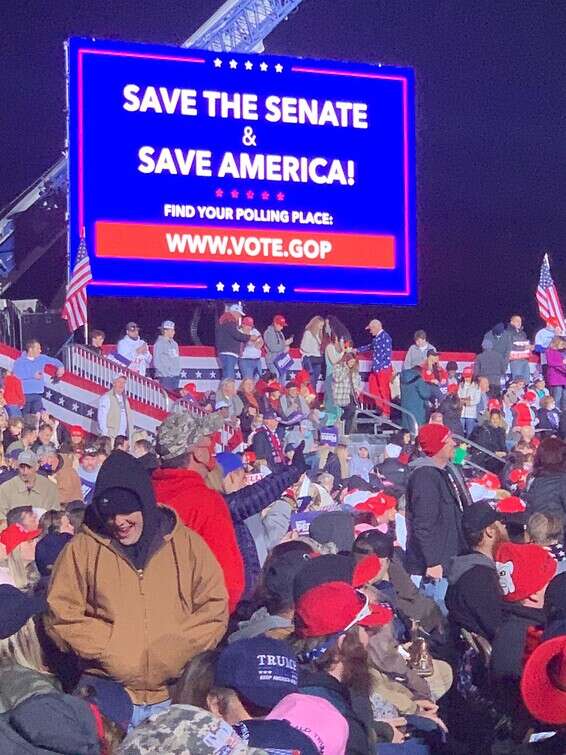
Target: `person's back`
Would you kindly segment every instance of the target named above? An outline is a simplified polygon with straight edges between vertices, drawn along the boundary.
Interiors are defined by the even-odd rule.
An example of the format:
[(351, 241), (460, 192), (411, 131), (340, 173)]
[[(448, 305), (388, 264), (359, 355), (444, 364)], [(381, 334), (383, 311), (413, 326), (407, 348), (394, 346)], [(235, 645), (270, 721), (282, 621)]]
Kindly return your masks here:
[(557, 472), (538, 473), (533, 478), (526, 494), (529, 513), (542, 512), (554, 513), (566, 518), (566, 472)]
[(445, 598), (451, 624), (483, 636), (491, 642), (494, 638), (503, 620), (504, 608), (495, 561), (480, 553), (472, 553), (455, 558), (451, 564), (447, 573), (447, 578), (449, 584)]

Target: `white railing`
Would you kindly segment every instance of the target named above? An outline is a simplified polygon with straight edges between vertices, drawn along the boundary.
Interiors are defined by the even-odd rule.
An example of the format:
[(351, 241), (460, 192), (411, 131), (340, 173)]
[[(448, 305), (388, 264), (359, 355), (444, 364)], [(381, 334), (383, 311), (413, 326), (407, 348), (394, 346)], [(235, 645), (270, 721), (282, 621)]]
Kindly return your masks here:
[(115, 379), (119, 374), (127, 377), (126, 390), (129, 397), (144, 404), (168, 412), (171, 402), (167, 393), (158, 382), (125, 368), (116, 362), (103, 356), (99, 356), (84, 346), (72, 344), (65, 348), (65, 366), (69, 372), (110, 390)]

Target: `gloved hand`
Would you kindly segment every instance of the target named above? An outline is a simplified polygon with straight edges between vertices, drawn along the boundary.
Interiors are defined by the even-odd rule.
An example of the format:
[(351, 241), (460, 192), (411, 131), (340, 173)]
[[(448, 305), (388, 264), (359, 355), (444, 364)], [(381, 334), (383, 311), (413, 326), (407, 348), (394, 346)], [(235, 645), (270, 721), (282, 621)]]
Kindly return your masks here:
[(307, 471), (308, 468), (304, 456), (304, 451), (305, 443), (303, 440), (297, 447), (294, 452), (292, 460), (292, 465), (296, 470), (302, 474)]

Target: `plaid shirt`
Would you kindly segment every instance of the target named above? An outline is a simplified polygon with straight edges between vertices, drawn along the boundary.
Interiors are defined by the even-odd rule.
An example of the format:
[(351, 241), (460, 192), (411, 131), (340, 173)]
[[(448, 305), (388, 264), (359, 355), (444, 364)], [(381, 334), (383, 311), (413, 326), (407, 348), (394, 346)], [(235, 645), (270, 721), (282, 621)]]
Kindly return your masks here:
[(352, 399), (355, 399), (362, 388), (362, 383), (360, 375), (357, 370), (351, 371), (346, 364), (340, 363), (334, 366), (333, 377), (333, 396), (336, 406), (340, 407), (344, 407), (349, 405)]

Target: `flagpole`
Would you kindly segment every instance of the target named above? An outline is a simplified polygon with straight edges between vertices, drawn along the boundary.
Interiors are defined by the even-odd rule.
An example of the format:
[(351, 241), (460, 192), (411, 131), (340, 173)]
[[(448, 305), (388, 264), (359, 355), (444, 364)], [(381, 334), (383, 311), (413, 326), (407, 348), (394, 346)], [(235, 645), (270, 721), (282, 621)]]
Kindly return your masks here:
[[(85, 290), (86, 316), (84, 326), (84, 341), (86, 346), (88, 346), (88, 337), (89, 333), (88, 322), (88, 297), (86, 289)], [(86, 230), (83, 225), (81, 232), (82, 239), (86, 239)]]

